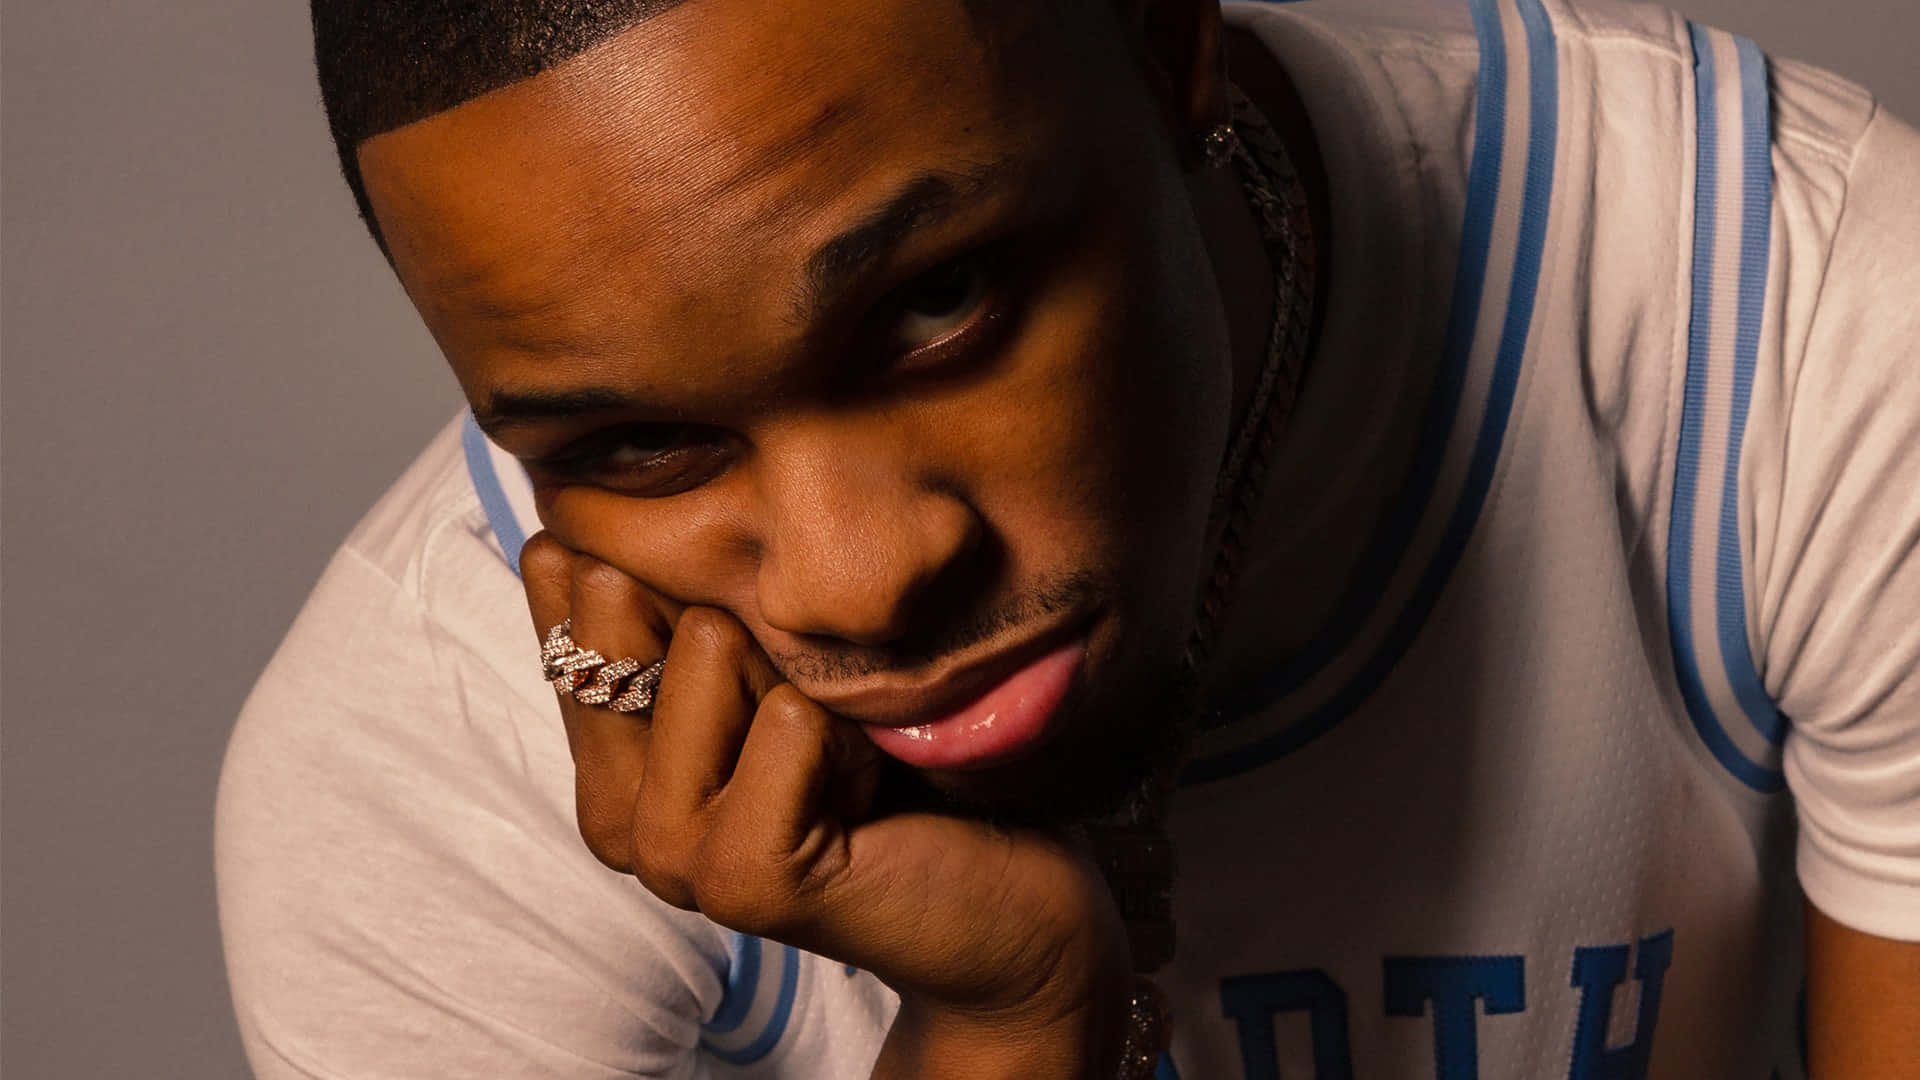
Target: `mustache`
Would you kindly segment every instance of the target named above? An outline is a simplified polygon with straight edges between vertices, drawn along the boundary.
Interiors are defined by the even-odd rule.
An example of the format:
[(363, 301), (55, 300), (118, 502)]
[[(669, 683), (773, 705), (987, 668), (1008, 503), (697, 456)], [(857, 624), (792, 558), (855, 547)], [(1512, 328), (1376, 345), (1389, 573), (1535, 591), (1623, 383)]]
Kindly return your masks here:
[(896, 645), (804, 650), (768, 654), (774, 664), (787, 679), (814, 685), (896, 671), (908, 671), (933, 666), (943, 658), (1003, 635), (1012, 627), (1088, 606), (1105, 592), (1103, 579), (1093, 571), (1082, 570), (1048, 581), (970, 613), (956, 613), (957, 620), (931, 629), (931, 635), (919, 641), (909, 638)]

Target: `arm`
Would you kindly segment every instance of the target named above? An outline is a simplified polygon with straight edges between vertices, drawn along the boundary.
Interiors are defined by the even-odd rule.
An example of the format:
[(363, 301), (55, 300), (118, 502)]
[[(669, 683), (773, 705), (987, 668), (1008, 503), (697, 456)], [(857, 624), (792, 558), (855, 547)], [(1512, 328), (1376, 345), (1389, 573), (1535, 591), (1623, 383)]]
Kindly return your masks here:
[[(1843, 182), (1826, 186), (1837, 217), (1828, 260), (1806, 319), (1803, 351), (1784, 350), (1778, 368), (1763, 364), (1755, 383), (1756, 421), (1764, 435), (1748, 444), (1757, 464), (1750, 487), (1760, 507), (1753, 525), (1767, 690), (1793, 724), (1785, 745), (1785, 769), (1800, 821), (1798, 871), (1806, 895), (1807, 1033), (1811, 1076), (1852, 1080), (1909, 1077), (1920, 1058), (1920, 620), (1920, 348), (1920, 208), (1910, 193), (1920, 170), (1920, 136), (1902, 122), (1877, 110), (1852, 149)], [(1778, 170), (1787, 197), (1776, 206), (1776, 222), (1792, 230), (1815, 216), (1822, 196), (1806, 168)], [(1802, 326), (1790, 299), (1777, 319), (1790, 343)]]
[(1920, 943), (1897, 941), (1853, 930), (1833, 920), (1810, 903), (1806, 907), (1808, 1069), (1813, 1077), (1843, 1077), (1852, 1080), (1902, 1080), (1913, 1075), (1914, 1064), (1920, 1061)]
[(975, 1080), (982, 1078), (1056, 1077), (1065, 1080), (1104, 1080), (1115, 1075), (1117, 1065), (1099, 1048), (1117, 1048), (1119, 1036), (1114, 1028), (1122, 1019), (1111, 1010), (1086, 1007), (1056, 1018), (1053, 1023), (1023, 1023), (1013, 1018), (997, 1020), (946, 1015), (904, 998), (871, 1076), (876, 1080)]

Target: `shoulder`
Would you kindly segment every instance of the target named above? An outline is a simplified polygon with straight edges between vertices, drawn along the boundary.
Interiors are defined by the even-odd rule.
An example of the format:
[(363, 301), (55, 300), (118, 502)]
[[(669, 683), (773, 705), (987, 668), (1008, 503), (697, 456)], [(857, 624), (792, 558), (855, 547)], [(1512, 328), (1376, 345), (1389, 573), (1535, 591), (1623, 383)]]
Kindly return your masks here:
[(420, 591), (429, 546), (450, 530), (472, 533), (486, 524), (478, 500), (467, 477), (461, 443), (462, 424), (458, 418), (442, 428), (354, 528), (343, 546), (396, 583), (406, 582), (416, 593)]
[[(395, 595), (418, 607), (420, 616), (473, 652), (480, 660), (518, 673), (532, 635), (516, 573), (499, 545), (469, 471), (465, 417), (445, 426), (353, 530), (313, 595), (316, 605), (352, 599), (358, 574), (340, 565), (351, 562), (359, 572), (376, 577)], [(536, 687), (538, 681), (514, 680), (524, 688)]]
[(301, 744), (313, 752), (341, 752), (347, 744), (364, 747), (431, 728), (430, 718), (483, 709), (542, 715), (551, 705), (527, 661), (533, 642), (516, 578), (500, 554), (464, 466), (458, 422), (442, 430), (362, 519), (330, 561), (244, 707), (233, 751), (239, 753), (257, 728), (282, 750)]
[[(530, 658), (534, 648), (515, 578), (497, 552), (490, 552), (484, 516), (461, 467), (457, 425), (439, 434), (358, 525), (333, 557), (243, 707), (223, 765), (218, 822), (223, 853), (250, 853), (221, 865), (223, 878), (237, 878), (293, 835), (310, 842), (309, 856), (358, 843), (370, 851), (395, 832), (396, 816), (413, 819), (420, 840), (443, 826), (452, 807), (485, 788), (520, 825), (558, 834), (571, 823), (569, 759), (553, 705)], [(517, 641), (521, 666), (503, 658)]]
[(683, 1075), (726, 985), (726, 940), (700, 916), (666, 907), (627, 878), (598, 865), (577, 838), (571, 761), (551, 693), (538, 677), (534, 641), (516, 579), (495, 545), (465, 473), (457, 426), (437, 437), (340, 548), (245, 705), (228, 747), (216, 807), (215, 838), (221, 921), (235, 1002), (250, 1058), (261, 1075), (488, 1075)]
[(385, 650), (411, 664), (431, 661), (433, 676), (472, 678), (476, 667), (497, 679), (526, 707), (549, 707), (548, 693), (528, 658), (537, 644), (515, 571), (503, 553), (469, 473), (463, 416), (444, 427), (361, 519), (327, 565), (255, 692), (268, 694), (288, 679), (309, 683), (318, 671), (329, 679), (327, 699), (344, 705), (373, 690), (372, 681), (341, 670), (340, 658), (350, 650)]

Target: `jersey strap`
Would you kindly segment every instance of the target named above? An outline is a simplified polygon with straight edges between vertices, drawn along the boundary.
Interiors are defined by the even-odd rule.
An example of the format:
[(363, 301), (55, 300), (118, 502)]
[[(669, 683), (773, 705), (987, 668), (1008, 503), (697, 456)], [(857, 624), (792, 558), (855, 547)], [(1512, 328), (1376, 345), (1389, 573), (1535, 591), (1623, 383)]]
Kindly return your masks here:
[(462, 445), (468, 473), (504, 561), (518, 576), (520, 553), (527, 537), (541, 528), (535, 512), (531, 483), (519, 461), (488, 440), (469, 411), (462, 422)]
[(761, 1060), (777, 1046), (790, 1021), (799, 982), (801, 955), (795, 948), (729, 930), (733, 940), (724, 996), (714, 1016), (702, 1023), (701, 1049), (725, 1062), (740, 1067)]
[(1739, 467), (1767, 288), (1772, 196), (1770, 101), (1766, 61), (1753, 41), (1692, 24), (1695, 77), (1696, 176), (1688, 354), (1670, 522), (1666, 589), (1670, 638), (1679, 688), (1695, 730), (1715, 759), (1736, 779), (1760, 793), (1779, 792), (1784, 786), (1779, 751), (1788, 723), (1763, 688), (1753, 660), (1748, 631), (1740, 526)]
[(1231, 777), (1298, 749), (1331, 729), (1377, 690), (1417, 637), (1467, 546), (1493, 482), (1530, 338), (1549, 218), (1558, 138), (1559, 81), (1556, 33), (1541, 0), (1467, 0), (1479, 46), (1473, 144), (1448, 329), (1434, 390), (1427, 405), (1412, 472), (1354, 575), (1354, 583), (1325, 630), (1282, 667), (1207, 704), (1229, 722), (1203, 734), (1181, 782), (1202, 783)]

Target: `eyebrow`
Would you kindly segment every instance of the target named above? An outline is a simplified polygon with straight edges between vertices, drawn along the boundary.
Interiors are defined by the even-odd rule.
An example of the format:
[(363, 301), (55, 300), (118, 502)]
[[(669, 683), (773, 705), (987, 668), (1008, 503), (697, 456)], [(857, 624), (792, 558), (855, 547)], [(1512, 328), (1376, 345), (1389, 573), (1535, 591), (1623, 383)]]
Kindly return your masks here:
[(897, 193), (816, 250), (806, 261), (791, 317), (796, 324), (807, 325), (817, 320), (860, 275), (897, 248), (916, 231), (950, 220), (961, 208), (1010, 183), (1017, 169), (1013, 157), (1004, 156), (960, 169), (923, 172), (899, 189)]
[(617, 410), (645, 410), (646, 402), (608, 387), (585, 387), (565, 390), (497, 389), (489, 393), (485, 404), (474, 408), (475, 423), (490, 437), (496, 437), (503, 431), (551, 420), (576, 418)]

